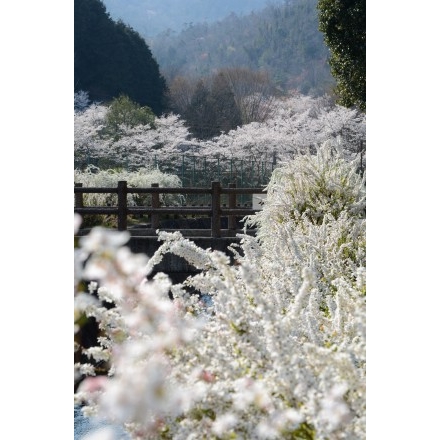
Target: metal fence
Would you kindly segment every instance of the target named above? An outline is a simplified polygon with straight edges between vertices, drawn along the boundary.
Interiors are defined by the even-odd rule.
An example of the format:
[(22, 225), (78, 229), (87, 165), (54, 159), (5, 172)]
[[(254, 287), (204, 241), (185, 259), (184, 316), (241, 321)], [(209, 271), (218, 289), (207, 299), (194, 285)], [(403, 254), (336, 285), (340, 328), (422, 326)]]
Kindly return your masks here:
[(266, 185), (269, 181), (273, 170), (276, 166), (276, 158), (265, 156), (258, 158), (241, 159), (222, 156), (213, 157), (182, 154), (164, 158), (158, 155), (151, 155), (134, 164), (128, 157), (126, 161), (117, 162), (109, 158), (88, 156), (74, 160), (74, 167), (78, 169), (84, 169), (89, 165), (93, 165), (101, 169), (121, 168), (133, 171), (142, 167), (156, 169), (166, 173), (177, 175), (181, 179), (183, 187), (207, 187), (214, 179), (222, 184), (234, 182), (240, 187), (253, 187)]

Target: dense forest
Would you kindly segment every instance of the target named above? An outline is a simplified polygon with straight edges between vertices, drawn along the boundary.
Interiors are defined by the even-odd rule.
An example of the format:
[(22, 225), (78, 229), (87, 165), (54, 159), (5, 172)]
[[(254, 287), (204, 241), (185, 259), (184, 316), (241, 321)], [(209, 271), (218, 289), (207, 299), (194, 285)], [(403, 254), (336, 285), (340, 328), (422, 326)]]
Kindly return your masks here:
[(159, 114), (164, 110), (164, 96), (166, 89), (166, 82), (160, 73), (158, 65), (144, 39), (131, 28), (120, 21), (116, 22), (110, 18), (103, 3), (99, 0), (75, 0), (74, 7), (74, 91), (87, 91), (92, 101), (107, 102), (120, 95), (124, 94), (140, 105), (150, 107), (154, 113)]
[(223, 19), (233, 11), (238, 15), (247, 14), (262, 9), (269, 3), (280, 3), (284, 0), (208, 0), (189, 0), (183, 1), (177, 0), (103, 0), (111, 17), (116, 20), (121, 20), (131, 26), (145, 38), (155, 37), (160, 33), (169, 29), (178, 32), (182, 31), (188, 25), (202, 22), (211, 23)]
[(204, 23), (192, 24), (179, 33), (168, 31), (148, 40), (151, 50), (158, 62), (165, 77), (169, 82), (177, 76), (200, 76), (212, 74), (218, 69), (228, 67), (244, 67), (255, 70), (268, 72), (276, 85), (283, 90), (295, 89), (302, 93), (318, 96), (330, 91), (335, 83), (328, 64), (329, 51), (323, 40), (323, 35), (318, 29), (317, 0), (287, 0), (281, 4), (271, 4), (264, 9), (245, 16), (230, 15), (224, 19), (211, 24)]

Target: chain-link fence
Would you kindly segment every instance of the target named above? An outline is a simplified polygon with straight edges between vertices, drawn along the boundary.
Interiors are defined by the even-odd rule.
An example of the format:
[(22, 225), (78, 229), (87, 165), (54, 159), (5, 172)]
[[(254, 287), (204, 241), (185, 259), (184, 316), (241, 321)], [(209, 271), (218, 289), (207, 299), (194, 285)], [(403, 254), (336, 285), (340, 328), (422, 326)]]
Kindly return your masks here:
[[(277, 165), (275, 157), (263, 156), (259, 159), (253, 158), (247, 159), (229, 158), (220, 156), (214, 157), (183, 154), (163, 158), (157, 155), (152, 155), (144, 159), (141, 166), (152, 169), (159, 169), (161, 172), (176, 175), (180, 178), (183, 187), (210, 187), (212, 181), (219, 181), (222, 186), (227, 187), (229, 183), (235, 183), (238, 188), (250, 188), (263, 187), (267, 185), (274, 169)], [(84, 168), (88, 165), (94, 165), (101, 169), (116, 168), (124, 168), (133, 170), (140, 167), (135, 167), (128, 163), (110, 163), (108, 159), (87, 157), (80, 161), (75, 161), (75, 168)], [(198, 197), (194, 196), (190, 203), (198, 204), (206, 204), (208, 200), (203, 200), (203, 196)], [(239, 196), (238, 202), (242, 205), (252, 202), (248, 195)]]

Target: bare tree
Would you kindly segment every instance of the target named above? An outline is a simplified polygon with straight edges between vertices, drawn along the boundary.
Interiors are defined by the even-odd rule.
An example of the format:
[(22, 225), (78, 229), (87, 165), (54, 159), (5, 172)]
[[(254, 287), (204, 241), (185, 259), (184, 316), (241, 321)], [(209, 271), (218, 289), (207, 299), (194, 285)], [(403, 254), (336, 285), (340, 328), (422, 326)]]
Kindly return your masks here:
[(169, 85), (168, 97), (172, 109), (179, 114), (184, 115), (187, 111), (190, 105), (191, 105), (191, 101), (196, 90), (198, 81), (194, 78), (189, 77), (177, 76)]
[(273, 108), (273, 101), (276, 95), (276, 91), (270, 80), (268, 72), (256, 71), (247, 68), (235, 67), (233, 68), (225, 68), (220, 71), (226, 78), (233, 93), (238, 108), (239, 108), (243, 125), (252, 122), (263, 122), (271, 116)]

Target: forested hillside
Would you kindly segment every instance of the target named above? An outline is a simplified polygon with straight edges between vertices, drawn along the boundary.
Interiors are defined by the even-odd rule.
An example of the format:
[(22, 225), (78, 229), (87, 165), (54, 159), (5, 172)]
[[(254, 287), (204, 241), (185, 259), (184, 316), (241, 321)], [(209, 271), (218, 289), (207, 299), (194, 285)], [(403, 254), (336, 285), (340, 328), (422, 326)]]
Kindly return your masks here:
[(269, 72), (274, 82), (283, 90), (296, 89), (302, 93), (314, 95), (321, 95), (331, 90), (334, 83), (328, 64), (329, 51), (323, 40), (323, 35), (318, 29), (317, 0), (287, 0), (281, 4), (271, 4), (264, 9), (246, 16), (238, 16), (233, 14), (222, 20), (212, 24), (192, 24), (180, 33), (168, 31), (148, 41), (152, 51), (157, 60), (165, 77), (170, 81), (177, 76), (201, 76), (210, 74), (220, 68), (238, 66), (256, 70), (264, 70)]
[[(210, 23), (220, 20), (229, 15), (232, 11), (239, 15), (246, 14), (262, 9), (268, 4), (270, 0), (188, 0), (184, 1), (180, 0), (103, 0), (111, 17), (116, 20), (120, 19), (131, 26), (145, 38), (153, 37), (168, 29), (179, 32), (189, 25), (203, 22)], [(269, 3), (281, 3), (283, 0), (273, 0)]]
[(149, 106), (156, 114), (160, 114), (164, 109), (164, 96), (166, 88), (166, 83), (159, 71), (159, 67), (144, 39), (136, 32), (121, 21), (115, 22), (109, 16), (103, 3), (99, 0), (74, 0), (74, 86), (75, 92), (83, 90), (88, 92), (89, 98), (93, 101), (107, 102), (123, 93), (142, 106)]

